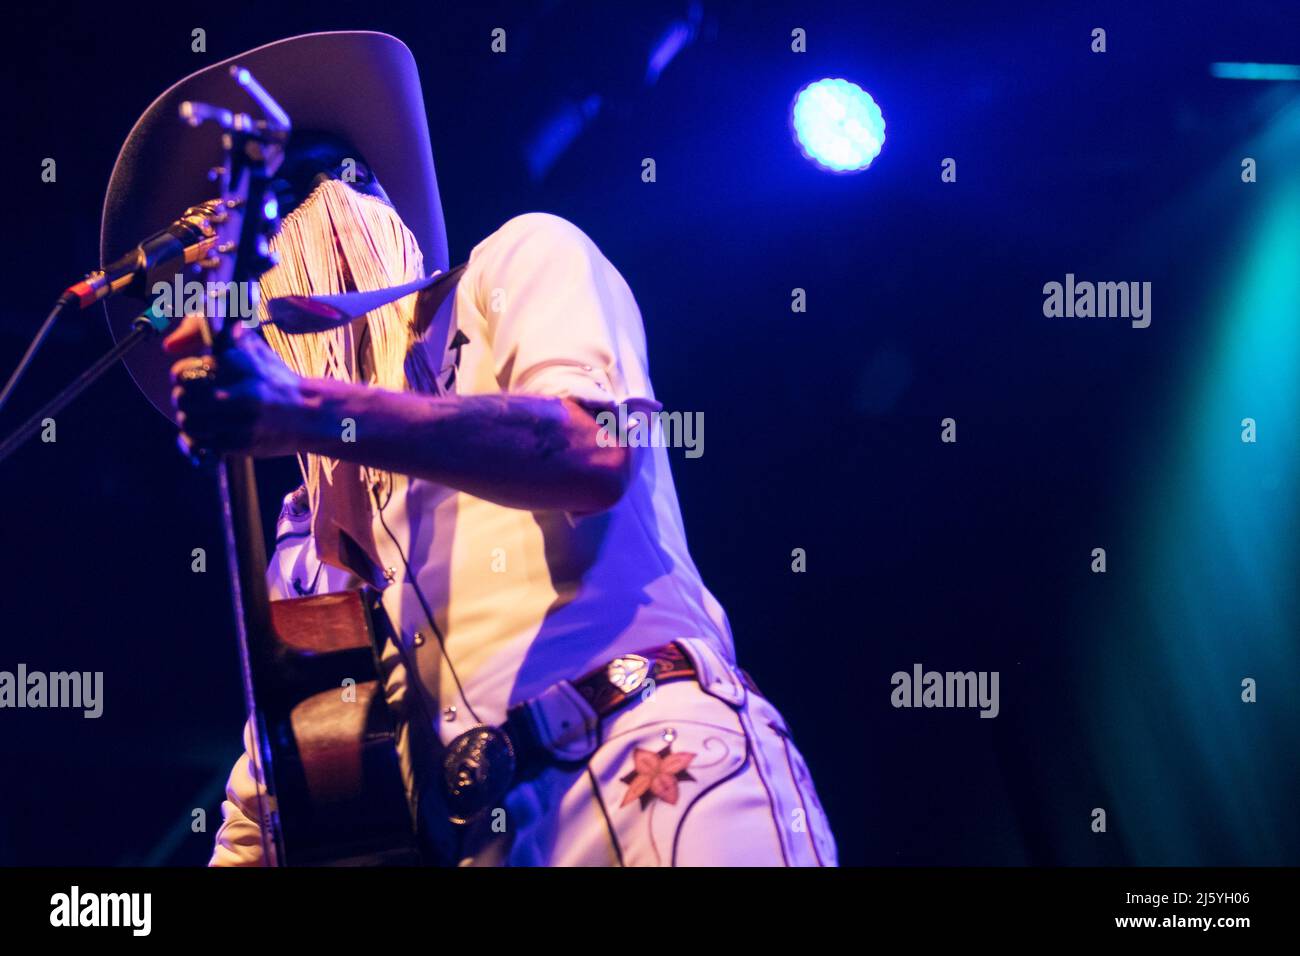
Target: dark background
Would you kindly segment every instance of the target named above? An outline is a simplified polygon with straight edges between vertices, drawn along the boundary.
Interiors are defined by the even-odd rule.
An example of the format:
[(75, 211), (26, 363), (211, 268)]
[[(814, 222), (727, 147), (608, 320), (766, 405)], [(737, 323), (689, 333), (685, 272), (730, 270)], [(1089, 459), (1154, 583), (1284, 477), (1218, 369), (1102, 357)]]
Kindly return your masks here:
[[(671, 455), (693, 555), (732, 620), (741, 662), (785, 712), (812, 768), (847, 864), (1268, 864), (1300, 862), (1297, 792), (1297, 296), (1300, 85), (1214, 80), (1210, 61), (1300, 62), (1300, 18), (1294, 3), (936, 5), (925, 3), (704, 4), (697, 37), (651, 86), (643, 83), (647, 53), (687, 3), (321, 3), (130, 6), (93, 18), (62, 6), (8, 14), (4, 287), (0, 364), (6, 376), (59, 291), (98, 262), (99, 209), (116, 152), (138, 114), (170, 83), (205, 65), (294, 32), (364, 28), (395, 33), (415, 51), (423, 81), (454, 263), (509, 216), (536, 209), (563, 215), (588, 232), (629, 280), (645, 316), (655, 390), (667, 407), (705, 414), (705, 456)], [(213, 491), (174, 451), (173, 432), (118, 368), (58, 419), (58, 443), (32, 443), (0, 466), (4, 587), (0, 669), (105, 671), (105, 713), (0, 711), (0, 864), (198, 863), (207, 857), (225, 775), (239, 751), (242, 716)], [(794, 91), (823, 75), (857, 80), (881, 103), (888, 125), (883, 154), (861, 175), (825, 175), (798, 154), (786, 124)], [(1001, 716), (891, 708), (889, 676), (918, 662), (931, 669), (1000, 671)], [(1042, 286), (1070, 272), (1082, 279), (1153, 282), (1153, 324), (1043, 317)], [(0, 421), (6, 431), (110, 344), (98, 310), (63, 324)], [(602, 109), (544, 178), (528, 175), (523, 144), (549, 112), (598, 93)], [(296, 478), (282, 461), (263, 468), (264, 497), (274, 502)], [(1239, 442), (1244, 416), (1260, 420), (1259, 445)], [(209, 833), (189, 832), (192, 807), (208, 807)], [(1240, 182), (1241, 157), (1259, 159), (1259, 183)], [(210, 573), (190, 573), (192, 548), (208, 548)], [(958, 443), (939, 443), (940, 419), (957, 418)], [(1108, 573), (1089, 573), (1092, 548), (1108, 549)], [(1239, 701), (1242, 678), (1259, 680), (1259, 703)], [(490, 53), (489, 32), (507, 29), (508, 54)], [(790, 52), (791, 28), (807, 29), (808, 53)], [(958, 159), (958, 182), (940, 182), (942, 158)], [(207, 29), (207, 53), (190, 52), (192, 28)], [(791, 549), (807, 549), (807, 573), (791, 573)], [(44, 157), (58, 160), (57, 183), (39, 181)], [(1095, 26), (1108, 31), (1106, 54), (1089, 51)], [(1107, 833), (1090, 831), (1094, 807), (1108, 810)], [(807, 313), (791, 313), (794, 287), (807, 289)], [(645, 156), (656, 158), (658, 182), (640, 181)]]

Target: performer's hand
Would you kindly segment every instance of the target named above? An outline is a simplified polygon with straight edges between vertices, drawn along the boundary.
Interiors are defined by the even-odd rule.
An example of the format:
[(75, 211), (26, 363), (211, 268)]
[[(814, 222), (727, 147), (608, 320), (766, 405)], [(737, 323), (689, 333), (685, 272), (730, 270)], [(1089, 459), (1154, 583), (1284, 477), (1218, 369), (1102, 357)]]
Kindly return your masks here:
[(164, 338), (162, 345), (165, 352), (176, 357), (197, 356), (204, 354), (207, 350), (203, 329), (205, 321), (201, 315), (187, 315), (171, 333)]
[(233, 346), (218, 357), (199, 354), (204, 347), (200, 319), (188, 316), (163, 345), (169, 353), (187, 355), (171, 367), (172, 401), (178, 413), (181, 447), (189, 454), (201, 449), (219, 453), (233, 452), (265, 457), (293, 454), (302, 448), (298, 430), (303, 417), (301, 378), (289, 369), (255, 332), (241, 330)]

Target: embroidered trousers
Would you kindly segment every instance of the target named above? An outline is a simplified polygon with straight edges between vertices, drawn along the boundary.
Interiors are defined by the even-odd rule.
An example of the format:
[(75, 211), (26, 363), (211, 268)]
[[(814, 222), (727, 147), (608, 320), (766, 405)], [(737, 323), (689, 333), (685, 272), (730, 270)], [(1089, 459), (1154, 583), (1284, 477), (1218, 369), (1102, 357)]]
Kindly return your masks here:
[[(597, 747), (585, 764), (575, 769), (557, 766), (511, 788), (503, 807), (485, 815), (465, 835), (461, 865), (586, 866), (835, 866), (837, 849), (805, 763), (780, 713), (764, 698), (744, 688), (734, 671), (718, 659), (725, 672), (706, 678), (706, 686), (692, 679), (667, 681), (599, 722)], [(232, 771), (211, 865), (260, 865), (261, 853), (254, 786), (246, 753)]]

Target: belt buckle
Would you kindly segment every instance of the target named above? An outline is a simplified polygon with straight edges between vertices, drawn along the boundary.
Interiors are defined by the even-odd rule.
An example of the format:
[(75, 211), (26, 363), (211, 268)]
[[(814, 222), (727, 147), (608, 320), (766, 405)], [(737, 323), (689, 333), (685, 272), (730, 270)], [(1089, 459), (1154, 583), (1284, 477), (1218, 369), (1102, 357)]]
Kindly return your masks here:
[(611, 661), (606, 667), (605, 675), (608, 682), (622, 694), (631, 695), (650, 677), (651, 663), (646, 657), (636, 654), (626, 654)]
[(444, 790), (451, 823), (464, 826), (478, 817), (489, 807), (500, 806), (515, 777), (516, 759), (513, 743), (503, 729), (481, 725), (459, 734), (447, 747), (442, 762)]

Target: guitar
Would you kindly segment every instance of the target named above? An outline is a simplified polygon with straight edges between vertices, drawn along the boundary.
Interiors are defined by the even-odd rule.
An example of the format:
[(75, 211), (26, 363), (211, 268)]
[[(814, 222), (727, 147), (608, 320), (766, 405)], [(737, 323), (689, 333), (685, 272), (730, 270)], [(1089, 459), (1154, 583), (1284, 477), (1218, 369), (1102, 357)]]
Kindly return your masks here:
[[(400, 771), (395, 722), (385, 701), (378, 649), (393, 635), (377, 594), (372, 588), (271, 602), (265, 578), (267, 559), (252, 458), (232, 454), (211, 462), (216, 472), (231, 581), (244, 696), (254, 742), (249, 754), (262, 823), (263, 859), (269, 865), (416, 865), (427, 860)], [(232, 66), (231, 75), (261, 107), (267, 118), (260, 120), (200, 103), (183, 102), (180, 116), (193, 127), (214, 121), (221, 129), (225, 160), (216, 171), (222, 191), (205, 224), (216, 239), (201, 266), (217, 298), (205, 307), (205, 341), (216, 359), (233, 346), (238, 320), (236, 289), (247, 288), (255, 297), (258, 278), (275, 263), (267, 244), (276, 227), (278, 211), (268, 187), (290, 134), (290, 120), (247, 70)]]

